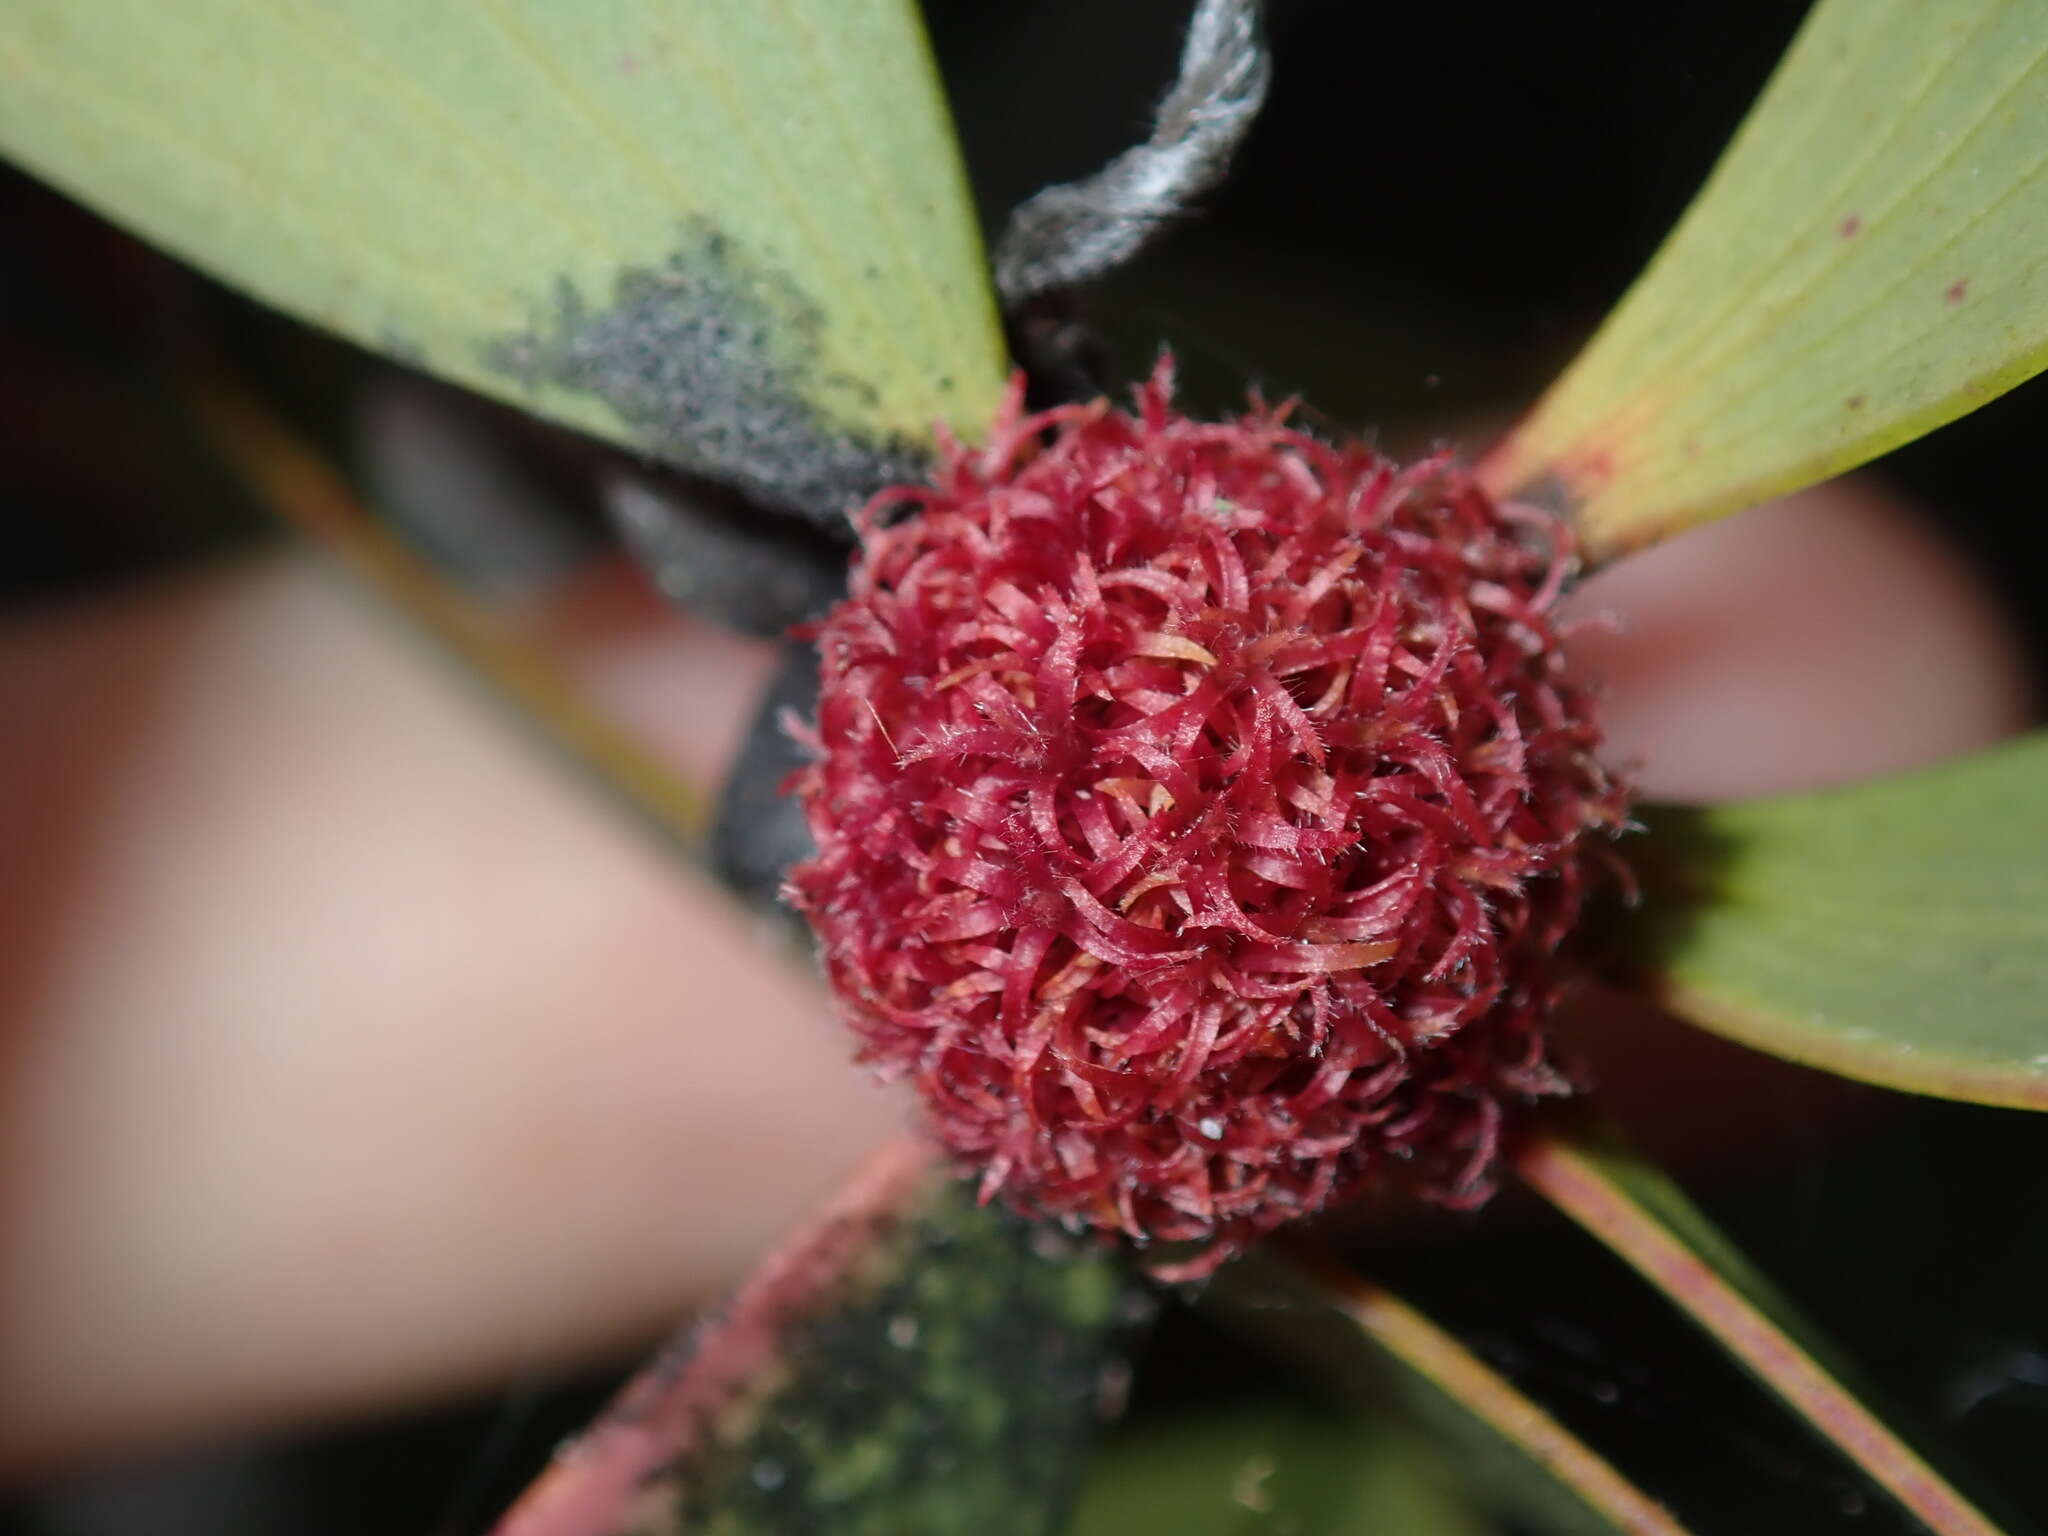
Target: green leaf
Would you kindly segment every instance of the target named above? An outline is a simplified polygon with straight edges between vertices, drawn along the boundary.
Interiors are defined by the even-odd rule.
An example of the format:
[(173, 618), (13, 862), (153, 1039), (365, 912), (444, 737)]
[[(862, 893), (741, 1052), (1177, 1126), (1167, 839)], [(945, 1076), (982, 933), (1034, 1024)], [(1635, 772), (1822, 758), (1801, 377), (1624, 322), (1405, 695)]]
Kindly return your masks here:
[(1112, 1438), (1091, 1459), (1070, 1536), (1245, 1536), (1282, 1530), (1298, 1536), (1487, 1536), (1494, 1528), (1458, 1498), (1446, 1461), (1407, 1429), (1354, 1414), (1311, 1410), (1303, 1404), (1271, 1400), (1206, 1406)]
[(1869, 1390), (1855, 1387), (1815, 1332), (1663, 1172), (1633, 1152), (1611, 1130), (1529, 1136), (1515, 1154), (1515, 1170), (1528, 1184), (1637, 1271), (1795, 1412), (1916, 1516), (1932, 1536), (2001, 1536), (2000, 1528), (1942, 1477), (1872, 1405)]
[(1119, 1260), (976, 1202), (973, 1191), (908, 1139), (883, 1152), (817, 1223), (764, 1262), (721, 1318), (654, 1362), (587, 1433), (569, 1445), (498, 1527), (498, 1536), (774, 1536), (810, 1530), (862, 1536), (959, 1531), (985, 1536), (1050, 1536), (1068, 1513), (1107, 1378), (1128, 1372), (1119, 1352), (1144, 1304)]
[(2037, 732), (1978, 755), (1917, 773), (1843, 789), (1697, 811), (1646, 813), (1650, 831), (1641, 860), (1646, 889), (1640, 938), (1653, 992), (1681, 1016), (1754, 1047), (1833, 1072), (1907, 1091), (1997, 1105), (2048, 1110), (2048, 732)]
[(0, 10), (0, 150), (119, 222), (261, 299), (393, 356), (550, 418), (816, 512), (831, 513), (910, 461), (938, 419), (971, 432), (990, 415), (1004, 375), (1001, 342), (961, 168), (914, 5), (904, 0), (365, 0), (13, 0)]
[(1558, 500), (1577, 519), (1589, 554), (1600, 559), (1837, 474), (1963, 415), (2048, 366), (2048, 14), (2036, 0), (1821, 0), (1698, 199), (1595, 340), (1485, 466), (1495, 489)]

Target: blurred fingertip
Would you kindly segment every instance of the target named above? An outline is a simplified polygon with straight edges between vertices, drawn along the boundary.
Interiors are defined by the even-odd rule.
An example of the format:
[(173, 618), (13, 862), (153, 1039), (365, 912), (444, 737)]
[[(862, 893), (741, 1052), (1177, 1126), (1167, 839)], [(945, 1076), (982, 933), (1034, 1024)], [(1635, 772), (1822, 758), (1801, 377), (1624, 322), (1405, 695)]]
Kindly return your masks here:
[(1902, 770), (1988, 744), (2024, 727), (2032, 713), (2032, 683), (2016, 633), (1982, 576), (1922, 517), (1873, 481), (1850, 477), (1680, 536), (1595, 574), (1568, 601), (1572, 663), (1604, 688), (1610, 758), (1630, 773), (1646, 798), (1711, 801), (1787, 792)]

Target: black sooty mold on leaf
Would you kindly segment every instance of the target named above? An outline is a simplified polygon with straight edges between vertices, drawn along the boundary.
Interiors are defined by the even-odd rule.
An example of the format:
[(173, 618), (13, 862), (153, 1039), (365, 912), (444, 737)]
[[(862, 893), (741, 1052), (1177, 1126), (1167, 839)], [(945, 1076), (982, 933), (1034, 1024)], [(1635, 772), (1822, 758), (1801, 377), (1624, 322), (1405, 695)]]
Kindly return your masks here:
[(624, 420), (637, 446), (653, 456), (726, 482), (763, 501), (825, 520), (841, 520), (878, 487), (917, 475), (922, 459), (914, 444), (850, 434), (831, 421), (820, 399), (861, 394), (862, 382), (819, 369), (822, 310), (792, 278), (741, 254), (734, 241), (704, 221), (691, 221), (676, 248), (658, 265), (623, 267), (602, 303), (590, 298), (564, 278), (557, 286), (549, 314), (522, 332), (486, 343), (485, 362), (533, 391), (549, 386), (597, 396)]
[(1051, 1536), (1071, 1502), (1086, 1441), (1121, 1394), (1129, 1352), (1150, 1315), (1149, 1301), (1114, 1255), (976, 1202), (971, 1184), (943, 1178), (904, 1216), (886, 1226), (833, 1296), (783, 1322), (782, 1365), (720, 1414), (705, 1437), (641, 1493), (648, 1535), (831, 1532), (838, 1536), (894, 1536), (907, 1532), (974, 1531), (983, 1536)]

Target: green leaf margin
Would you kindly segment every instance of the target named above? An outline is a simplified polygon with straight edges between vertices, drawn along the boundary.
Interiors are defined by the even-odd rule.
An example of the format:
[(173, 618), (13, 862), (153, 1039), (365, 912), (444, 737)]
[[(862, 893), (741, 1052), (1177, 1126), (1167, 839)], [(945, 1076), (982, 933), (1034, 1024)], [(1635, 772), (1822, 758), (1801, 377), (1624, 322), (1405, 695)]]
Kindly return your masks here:
[(1910, 1092), (2014, 1108), (2048, 1110), (2048, 731), (2036, 731), (1976, 755), (1904, 775), (1847, 787), (1705, 809), (1647, 809), (1640, 866), (1646, 887), (1632, 937), (1647, 988), (1673, 1012), (1741, 1043), (1831, 1072)]
[(1557, 502), (1573, 516), (1595, 561), (1836, 475), (1967, 413), (2048, 366), (2048, 13), (2034, 0), (1820, 0), (1697, 200), (1598, 335), (1482, 469), (1497, 490)]

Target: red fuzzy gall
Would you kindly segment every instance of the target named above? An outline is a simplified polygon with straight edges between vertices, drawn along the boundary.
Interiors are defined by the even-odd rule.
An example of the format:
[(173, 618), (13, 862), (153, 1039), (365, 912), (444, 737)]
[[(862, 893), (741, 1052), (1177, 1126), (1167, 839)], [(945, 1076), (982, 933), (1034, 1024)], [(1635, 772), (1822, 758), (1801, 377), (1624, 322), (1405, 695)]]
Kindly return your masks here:
[(1176, 414), (1165, 364), (1127, 415), (1100, 402), (1023, 416), (1015, 393), (981, 449), (949, 448), (933, 484), (888, 490), (868, 506), (850, 595), (817, 629), (823, 679), (813, 763), (795, 778), (818, 851), (790, 875), (789, 894), (815, 927), (828, 977), (870, 1063), (916, 1083), (938, 1135), (1020, 1209), (1148, 1238), (1202, 1243), (1194, 1269), (1391, 1171), (1455, 1203), (1484, 1197), (1506, 1107), (1566, 1087), (1545, 1053), (1559, 945), (1578, 916), (1592, 833), (1620, 826), (1624, 795), (1598, 764), (1594, 702), (1564, 678), (1552, 614), (1571, 556), (1565, 529), (1534, 509), (1497, 505), (1446, 457), (1401, 469), (1360, 444), (1328, 445), (1288, 425), (1285, 408), (1212, 424)]

